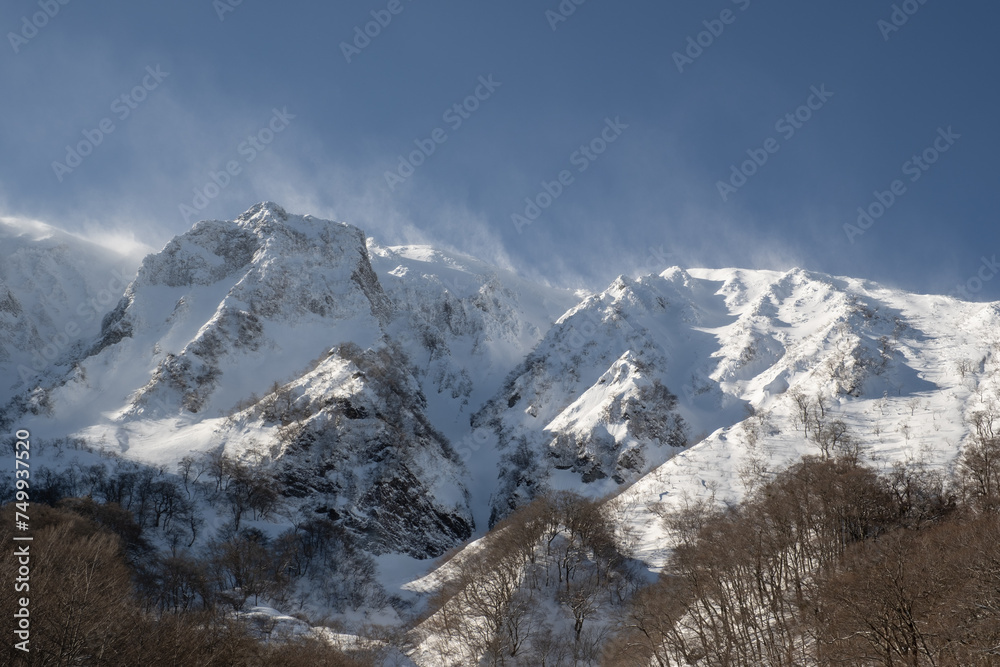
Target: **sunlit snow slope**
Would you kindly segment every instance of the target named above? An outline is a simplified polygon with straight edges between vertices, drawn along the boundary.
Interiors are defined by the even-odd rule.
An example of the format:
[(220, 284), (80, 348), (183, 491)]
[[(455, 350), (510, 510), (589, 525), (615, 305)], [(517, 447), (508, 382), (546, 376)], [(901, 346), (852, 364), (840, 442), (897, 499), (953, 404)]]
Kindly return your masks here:
[[(303, 506), (323, 511), (365, 537), (372, 552), (426, 558), (459, 544), (542, 492), (567, 488), (595, 498), (617, 493), (636, 532), (638, 555), (655, 568), (668, 548), (658, 517), (669, 507), (701, 497), (733, 502), (771, 472), (803, 455), (822, 451), (816, 434), (837, 431), (835, 447), (848, 443), (882, 466), (901, 459), (948, 467), (968, 436), (968, 419), (994, 399), (1000, 307), (888, 290), (868, 282), (802, 271), (701, 270), (673, 268), (656, 275), (621, 277), (601, 292), (588, 295), (537, 284), (472, 258), (423, 246), (382, 247), (353, 226), (292, 214), (265, 202), (232, 221), (202, 221), (147, 259), (105, 312), (56, 363), (20, 386), (0, 417), (47, 438), (71, 435), (129, 457), (170, 467), (187, 454), (215, 450), (264, 461), (286, 480), (286, 492)], [(104, 287), (100, 278), (77, 278), (56, 267), (60, 250), (19, 237), (18, 260), (6, 262), (1, 300), (6, 387), (19, 381), (9, 361), (30, 352), (31, 326), (59, 327), (70, 310)], [(60, 310), (33, 305), (60, 283), (67, 285)], [(815, 412), (822, 427), (806, 432)]]

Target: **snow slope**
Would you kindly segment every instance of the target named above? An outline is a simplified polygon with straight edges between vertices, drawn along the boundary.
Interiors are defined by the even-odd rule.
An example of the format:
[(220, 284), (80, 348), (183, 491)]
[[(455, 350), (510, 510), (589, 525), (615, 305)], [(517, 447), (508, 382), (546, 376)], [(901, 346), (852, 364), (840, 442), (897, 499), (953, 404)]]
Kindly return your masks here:
[[(299, 509), (324, 513), (364, 538), (395, 592), (405, 588), (400, 572), (420, 573), (422, 560), (480, 535), (514, 508), (549, 490), (569, 489), (594, 498), (612, 495), (636, 538), (636, 556), (654, 569), (662, 565), (670, 544), (659, 517), (669, 508), (703, 498), (732, 503), (770, 473), (821, 447), (803, 422), (803, 408), (879, 465), (905, 460), (947, 469), (967, 440), (971, 416), (1000, 403), (995, 371), (1000, 350), (1000, 304), (965, 303), (949, 297), (910, 294), (864, 281), (803, 271), (673, 269), (635, 279), (622, 277), (593, 295), (533, 283), (475, 259), (420, 246), (382, 247), (351, 226), (291, 214), (264, 202), (233, 221), (204, 221), (145, 260), (136, 275), (63, 358), (19, 391), (0, 417), (47, 439), (73, 434), (95, 446), (168, 468), (191, 452), (222, 451), (272, 467)], [(57, 327), (67, 320), (68, 306), (103, 288), (100, 281), (50, 269), (67, 294), (59, 309), (40, 302), (50, 284), (28, 280), (51, 256), (47, 240), (20, 233), (2, 282), (14, 297), (0, 301), (6, 362), (30, 350), (31, 327)]]
[[(698, 444), (663, 464), (621, 494), (620, 503), (631, 508), (628, 520), (639, 539), (637, 556), (655, 568), (662, 566), (670, 545), (659, 519), (663, 512), (697, 500), (737, 502), (755, 483), (806, 455), (819, 455), (820, 447), (805, 433), (794, 396), (824, 397), (827, 424), (841, 419), (867, 459), (884, 468), (897, 461), (949, 470), (971, 433), (969, 424), (973, 413), (1000, 406), (1000, 384), (996, 381), (1000, 356), (1000, 307), (996, 304), (965, 303), (949, 297), (906, 294), (861, 281), (794, 271), (779, 277), (754, 272), (691, 270), (693, 280), (715, 282), (738, 319), (733, 324), (708, 330), (719, 340), (718, 362), (711, 374), (724, 392), (749, 404), (757, 416), (719, 426)], [(735, 352), (741, 347), (757, 350), (742, 363)]]
[(35, 380), (51, 365), (65, 362), (79, 352), (79, 347), (98, 333), (102, 316), (116, 302), (125, 286), (130, 281), (141, 258), (132, 253), (115, 251), (38, 222), (0, 217), (0, 381), (0, 404), (6, 403), (13, 395)]
[(202, 221), (146, 259), (114, 308), (104, 316), (100, 333), (78, 351), (68, 372), (60, 366), (6, 408), (6, 417), (45, 439), (70, 435), (141, 461), (171, 469), (182, 457), (214, 450), (266, 463), (285, 481), (287, 494), (355, 529), (376, 554), (388, 551), (419, 557), (435, 556), (470, 536), (475, 524), (486, 525), (486, 514), (471, 510), (485, 505), (496, 467), (471, 456), (480, 446), (469, 434), (469, 405), (480, 405), (575, 297), (570, 291), (529, 285), (517, 277), (473, 259), (445, 254), (426, 247), (381, 248), (349, 225), (290, 215), (275, 204), (264, 202), (233, 221)]

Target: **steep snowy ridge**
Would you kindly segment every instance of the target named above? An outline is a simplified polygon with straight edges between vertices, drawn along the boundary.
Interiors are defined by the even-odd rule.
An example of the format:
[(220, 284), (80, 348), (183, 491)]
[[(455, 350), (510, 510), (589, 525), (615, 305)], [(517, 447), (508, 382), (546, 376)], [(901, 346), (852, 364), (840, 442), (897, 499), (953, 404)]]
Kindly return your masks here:
[(367, 261), (363, 234), (355, 228), (305, 217), (290, 217), (274, 204), (257, 205), (234, 222), (206, 221), (169, 243), (161, 253), (148, 256), (116, 307), (103, 319), (101, 334), (77, 365), (82, 372), (76, 382), (60, 381), (42, 385), (44, 404), (52, 406), (60, 423), (85, 423), (99, 413), (115, 412), (118, 421), (166, 417), (177, 413), (217, 415), (253, 392), (263, 393), (273, 381), (286, 379), (325, 351), (331, 340), (376, 340), (392, 309)]
[[(969, 437), (971, 414), (1000, 403), (1000, 384), (997, 380), (1000, 321), (995, 304), (971, 304), (945, 297), (912, 295), (857, 281), (795, 271), (770, 289), (776, 296), (769, 324), (758, 319), (759, 309), (752, 306), (731, 328), (717, 331), (726, 353), (719, 358), (723, 390), (746, 401), (754, 416), (721, 426), (692, 448), (661, 465), (623, 493), (619, 501), (632, 509), (629, 521), (637, 537), (638, 556), (655, 568), (663, 563), (671, 544), (659, 518), (664, 511), (702, 499), (736, 503), (752, 486), (805, 455), (820, 454), (820, 444), (804, 432), (798, 400), (824, 400), (826, 423), (841, 422), (866, 459), (886, 468), (899, 461), (949, 470)], [(739, 326), (748, 315), (756, 320), (757, 331), (769, 330), (785, 348), (783, 356), (748, 378), (735, 378), (731, 370), (745, 366), (733, 356), (746, 332)], [(750, 283), (732, 294), (731, 303), (754, 303), (751, 293), (761, 287)], [(731, 272), (702, 270), (690, 272), (709, 281)], [(752, 272), (742, 272), (745, 279), (753, 280)]]
[[(204, 221), (145, 259), (134, 276), (47, 369), (15, 389), (0, 418), (43, 439), (71, 436), (132, 459), (174, 470), (184, 456), (220, 451), (273, 472), (295, 516), (328, 519), (379, 560), (383, 580), (401, 595), (402, 572), (424, 575), (425, 561), (478, 536), (516, 508), (549, 491), (570, 490), (592, 498), (615, 496), (617, 516), (633, 535), (634, 555), (654, 570), (662, 565), (671, 546), (661, 518), (665, 511), (699, 499), (733, 503), (777, 470), (825, 447), (854, 447), (878, 467), (902, 460), (947, 469), (968, 440), (973, 414), (1000, 406), (1000, 304), (971, 304), (942, 296), (914, 295), (858, 280), (808, 272), (670, 268), (657, 275), (619, 278), (596, 295), (539, 285), (475, 259), (423, 246), (383, 247), (349, 225), (289, 214), (274, 204), (263, 202), (233, 221)], [(15, 363), (32, 352), (32, 339), (72, 322), (74, 309), (107, 287), (102, 262), (46, 239), (17, 235), (0, 273), (0, 363), (6, 386), (19, 385)], [(824, 423), (806, 434), (803, 413)]]
[(500, 389), (505, 378), (538, 342), (556, 319), (577, 303), (580, 297), (572, 291), (531, 283), (516, 275), (470, 257), (447, 253), (425, 246), (405, 246), (385, 248), (369, 240), (372, 262), (388, 295), (396, 306), (396, 317), (389, 327), (390, 337), (408, 354), (427, 400), (427, 416), (450, 441), (468, 468), (467, 479), (476, 526), (483, 530), (490, 522), (489, 502), (497, 480), (499, 456), (488, 430), (470, 428), (470, 415)]
[[(101, 331), (70, 360), (69, 368), (57, 367), (7, 407), (5, 417), (48, 439), (70, 435), (149, 463), (173, 468), (183, 456), (218, 450), (269, 465), (286, 481), (287, 492), (304, 509), (337, 518), (376, 553), (395, 552), (420, 557), (437, 555), (470, 536), (477, 521), (485, 526), (487, 516), (474, 517), (470, 507), (484, 506), (496, 475), (495, 465), (465, 469), (474, 453), (485, 454), (481, 441), (470, 436), (469, 413), (488, 398), (557, 317), (577, 301), (572, 291), (533, 285), (477, 260), (418, 246), (382, 248), (349, 225), (290, 215), (274, 203), (259, 204), (233, 221), (202, 221), (146, 259), (116, 305), (104, 316)], [(345, 363), (360, 375), (341, 389)]]
[[(133, 331), (139, 321), (163, 331), (153, 357), (156, 367), (152, 378), (131, 401), (128, 416), (140, 416), (152, 409), (156, 415), (179, 404), (189, 412), (226, 409), (250, 390), (261, 391), (292, 368), (301, 367), (323, 350), (322, 336), (351, 341), (355, 335), (362, 341), (375, 339), (392, 310), (370, 266), (360, 230), (307, 217), (292, 219), (276, 205), (259, 205), (231, 223), (219, 221), (203, 222), (143, 264), (120, 319), (105, 322), (105, 332), (124, 327)], [(165, 293), (143, 300), (143, 288), (182, 290), (168, 321), (161, 320)], [(267, 357), (272, 373), (257, 365), (246, 369), (247, 357)], [(198, 302), (215, 310), (207, 319)], [(227, 293), (220, 301), (215, 287), (221, 284)], [(211, 396), (221, 387), (230, 387), (218, 397)], [(178, 341), (174, 348), (166, 346), (170, 339)], [(327, 333), (332, 326), (340, 331)]]
[[(560, 319), (500, 392), (474, 418), (474, 425), (492, 430), (505, 457), (501, 483), (493, 502), (491, 521), (495, 521), (526, 500), (550, 488), (567, 488), (597, 482), (586, 489), (589, 495), (601, 496), (635, 479), (685, 446), (690, 428), (700, 429), (720, 411), (734, 412), (714, 380), (707, 377), (700, 365), (714, 349), (714, 340), (700, 329), (729, 319), (718, 302), (697, 302), (705, 286), (697, 285), (692, 292), (690, 277), (684, 271), (674, 270), (633, 280), (620, 277), (605, 291), (587, 299)], [(598, 409), (582, 410), (591, 398), (608, 393), (602, 385), (617, 381), (622, 370), (627, 370), (631, 389)], [(686, 388), (692, 399), (678, 405), (677, 394)], [(554, 470), (569, 470), (579, 477), (569, 477)], [(559, 430), (562, 425), (573, 425), (567, 432)]]
[(381, 247), (369, 240), (372, 263), (386, 292), (397, 307), (397, 317), (390, 329), (393, 339), (400, 343), (417, 365), (425, 393), (431, 398), (441, 428), (452, 437), (460, 437), (468, 431), (469, 414), (495, 392), (506, 375), (541, 338), (555, 320), (579, 301), (572, 291), (528, 283), (517, 276), (472, 258), (445, 253), (425, 246)]
[[(656, 277), (617, 281), (605, 292), (586, 301), (559, 321), (501, 391), (475, 418), (506, 448), (493, 518), (547, 490), (568, 489), (593, 497), (618, 492), (605, 509), (624, 529), (632, 554), (654, 571), (663, 566), (674, 544), (663, 515), (695, 502), (734, 503), (792, 463), (828, 448), (846, 447), (880, 469), (901, 463), (948, 472), (970, 437), (974, 418), (1000, 416), (1000, 312), (998, 304), (968, 304), (947, 297), (912, 295), (860, 281), (795, 270), (787, 272), (671, 269)], [(704, 432), (693, 447), (659, 452), (651, 439), (637, 443), (624, 437), (633, 425), (617, 420), (613, 406), (652, 378), (679, 389), (676, 411)], [(638, 451), (668, 459), (625, 488), (615, 479), (602, 479), (594, 470), (620, 471), (622, 459), (602, 458), (592, 443), (604, 440), (605, 452), (627, 454)], [(461, 651), (421, 625), (419, 644), (412, 657), (420, 665), (450, 665)], [(649, 326), (650, 304), (675, 311), (669, 322)], [(565, 466), (566, 452), (576, 453), (582, 465)], [(421, 582), (445, 578), (449, 565)], [(804, 428), (803, 405), (809, 413), (809, 432)], [(626, 348), (618, 359), (607, 351)], [(661, 416), (672, 414), (661, 408), (649, 411)], [(608, 370), (590, 382), (605, 363)]]
[[(618, 280), (605, 291), (586, 300), (561, 318), (500, 391), (474, 418), (474, 425), (491, 430), (504, 457), (500, 484), (493, 499), (491, 522), (545, 490), (569, 488), (597, 497), (612, 492), (681, 452), (687, 438), (722, 437), (751, 414), (786, 405), (784, 431), (791, 432), (788, 390), (828, 401), (836, 414), (841, 406), (867, 406), (869, 401), (911, 400), (943, 390), (926, 366), (957, 368), (958, 358), (927, 359), (922, 352), (929, 342), (956, 338), (948, 323), (969, 321), (967, 311), (978, 311), (981, 336), (996, 322), (994, 309), (939, 297), (915, 297), (855, 281), (795, 270), (784, 273), (762, 271), (670, 269), (657, 276)], [(923, 317), (922, 308), (929, 299), (940, 312), (937, 318)], [(655, 427), (637, 424), (636, 415), (659, 415)], [(957, 410), (952, 421), (961, 424), (964, 410)], [(790, 457), (810, 451), (807, 444)], [(944, 374), (949, 387), (955, 380)]]
[(463, 483), (464, 467), (449, 442), (436, 431), (423, 413), (427, 403), (398, 348), (389, 346), (363, 351), (356, 344), (340, 344), (313, 370), (233, 415), (212, 436), (231, 456), (273, 461), (278, 479), (286, 495), (299, 501), (300, 511), (342, 521), (374, 553), (397, 552), (421, 558), (437, 556), (472, 535), (473, 524), (467, 491)]
[[(461, 460), (424, 414), (426, 403), (407, 356), (387, 336), (395, 311), (371, 266), (363, 232), (347, 225), (290, 215), (275, 204), (257, 205), (234, 221), (204, 221), (145, 260), (116, 307), (104, 318), (101, 333), (79, 354), (68, 374), (53, 368), (52, 376), (8, 406), (5, 419), (29, 427), (40, 438), (73, 435), (146, 462), (172, 467), (184, 456), (222, 449), (260, 461), (260, 456), (289, 482), (285, 492), (292, 498), (310, 496), (302, 511), (311, 508), (335, 516), (339, 505), (345, 522), (375, 554), (389, 549), (422, 557), (437, 555), (470, 536), (473, 528)], [(339, 378), (334, 363), (348, 348), (350, 362), (363, 367), (365, 389), (352, 398), (357, 407), (305, 391), (325, 372)], [(274, 404), (301, 390), (304, 407), (275, 412)], [(229, 419), (221, 418), (238, 404), (248, 406)]]
[(0, 378), (0, 404), (6, 403), (15, 393), (22, 390), (53, 364), (63, 363), (79, 354), (81, 346), (89, 343), (98, 331), (103, 316), (120, 296), (141, 258), (129, 253), (120, 253), (71, 235), (42, 223), (11, 219), (0, 219)]

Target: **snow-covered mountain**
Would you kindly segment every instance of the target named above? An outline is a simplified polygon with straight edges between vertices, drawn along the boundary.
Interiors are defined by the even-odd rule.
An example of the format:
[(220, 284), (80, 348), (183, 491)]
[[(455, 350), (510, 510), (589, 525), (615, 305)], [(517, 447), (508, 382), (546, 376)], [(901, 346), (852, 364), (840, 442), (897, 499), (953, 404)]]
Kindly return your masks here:
[[(913, 401), (962, 390), (956, 364), (967, 357), (982, 366), (996, 322), (996, 306), (965, 304), (942, 297), (903, 295), (867, 283), (794, 270), (786, 273), (734, 270), (702, 271), (673, 268), (655, 276), (616, 280), (607, 290), (584, 301), (560, 319), (491, 401), (474, 416), (474, 423), (494, 431), (505, 461), (493, 507), (494, 520), (544, 489), (589, 488), (607, 494), (636, 479), (709, 434), (703, 449), (754, 413), (778, 409), (790, 431), (789, 390), (826, 402), (832, 412), (870, 409), (869, 401)], [(924, 346), (946, 340), (952, 341), (947, 349), (930, 356)], [(971, 333), (953, 329), (952, 322), (970, 322)], [(962, 405), (952, 404), (955, 422), (961, 422)]]
[(1000, 351), (1000, 304), (979, 304), (888, 289), (869, 282), (803, 271), (669, 269), (657, 275), (619, 278), (600, 293), (586, 294), (534, 283), (478, 260), (422, 246), (382, 247), (351, 225), (291, 214), (264, 202), (233, 221), (203, 221), (144, 260), (127, 286), (53, 363), (19, 387), (15, 361), (30, 357), (32, 341), (64, 324), (102, 288), (103, 263), (23, 234), (5, 255), (0, 298), (4, 386), (14, 386), (0, 420), (44, 438), (74, 437), (132, 459), (171, 469), (185, 456), (217, 451), (270, 469), (295, 511), (326, 518), (354, 534), (377, 557), (391, 592), (428, 565), (419, 563), (481, 534), (517, 507), (548, 491), (569, 490), (594, 498), (616, 496), (619, 520), (632, 528), (636, 557), (654, 569), (663, 563), (666, 546), (660, 517), (665, 508), (702, 497), (734, 502), (767, 473), (824, 448), (853, 447), (881, 465), (904, 460), (949, 467), (969, 436), (971, 416), (1000, 400), (995, 371)]
[(100, 329), (101, 319), (120, 297), (123, 290), (134, 275), (140, 258), (133, 253), (116, 251), (72, 235), (40, 222), (0, 217), (0, 379), (0, 402), (5, 403), (16, 393), (38, 379), (39, 374), (53, 365), (63, 363), (79, 355), (81, 346), (89, 344)]
[[(535, 288), (522, 300), (501, 278), (503, 272), (477, 261), (422, 248), (380, 248), (355, 227), (290, 214), (271, 203), (257, 205), (234, 221), (204, 221), (145, 260), (95, 334), (8, 404), (4, 420), (29, 425), (39, 437), (76, 436), (151, 464), (173, 466), (186, 455), (218, 449), (236, 457), (266, 457), (284, 483), (285, 494), (355, 530), (374, 553), (390, 551), (421, 557), (437, 555), (471, 536), (474, 525), (467, 469), (456, 447), (467, 430), (471, 400), (480, 405), (574, 297), (566, 290)], [(523, 289), (516, 276), (504, 274), (506, 282)]]

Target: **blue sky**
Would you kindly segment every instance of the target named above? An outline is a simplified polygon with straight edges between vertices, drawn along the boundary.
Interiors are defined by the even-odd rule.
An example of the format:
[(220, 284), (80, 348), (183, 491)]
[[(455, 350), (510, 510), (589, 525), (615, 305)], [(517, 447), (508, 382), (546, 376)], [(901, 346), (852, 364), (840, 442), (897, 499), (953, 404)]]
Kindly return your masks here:
[(465, 251), (554, 282), (600, 289), (617, 275), (680, 266), (802, 268), (865, 277), (915, 291), (951, 293), (961, 286), (972, 300), (1000, 299), (995, 195), (1000, 137), (997, 127), (1000, 7), (988, 2), (856, 0), (822, 3), (751, 0), (688, 2), (382, 0), (343, 3), (183, 0), (167, 3), (4, 0), (0, 79), (7, 94), (0, 112), (0, 215), (34, 218), (89, 235), (134, 237), (156, 248), (200, 218), (233, 218), (259, 200), (274, 200), (290, 210), (352, 222), (382, 243), (429, 242)]

